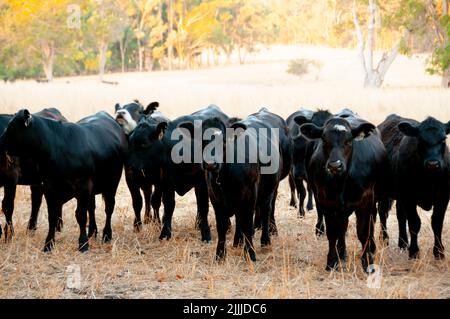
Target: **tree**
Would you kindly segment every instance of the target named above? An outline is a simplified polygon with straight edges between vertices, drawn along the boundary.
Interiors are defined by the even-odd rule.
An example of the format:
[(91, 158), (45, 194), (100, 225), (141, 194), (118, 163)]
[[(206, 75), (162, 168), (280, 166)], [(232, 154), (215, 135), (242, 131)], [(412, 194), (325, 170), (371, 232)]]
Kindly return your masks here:
[(3, 15), (5, 31), (7, 39), (4, 49), (8, 52), (14, 52), (14, 55), (20, 56), (9, 56), (16, 62), (20, 61), (18, 66), (23, 65), (27, 66), (34, 61), (41, 64), (47, 80), (53, 81), (54, 65), (56, 56), (67, 52), (66, 50), (70, 47), (74, 37), (78, 31), (75, 29), (70, 29), (67, 23), (68, 17), (68, 13), (67, 8), (71, 1), (67, 0), (51, 0), (45, 1), (32, 0), (28, 1), (8, 0), (4, 0)]
[(105, 67), (107, 59), (107, 50), (110, 43), (119, 40), (122, 36), (123, 32), (126, 28), (127, 24), (127, 18), (122, 7), (118, 6), (115, 0), (88, 0), (86, 25), (84, 34), (89, 41), (94, 44), (98, 51), (98, 58), (99, 80), (103, 82), (104, 78)]
[(386, 73), (398, 54), (403, 37), (399, 39), (389, 52), (384, 52), (376, 67), (374, 67), (374, 60), (375, 38), (376, 32), (375, 28), (376, 19), (379, 13), (378, 5), (375, 0), (368, 0), (368, 15), (367, 48), (367, 57), (365, 54), (366, 47), (362, 31), (361, 30), (356, 7), (356, 1), (353, 2), (353, 18), (358, 44), (358, 48), (361, 64), (364, 74), (364, 87), (378, 88), (382, 85)]
[(437, 5), (431, 1), (427, 1), (427, 9), (434, 27), (435, 33), (435, 40), (436, 46), (432, 54), (430, 62), (427, 71), (432, 74), (439, 74), (442, 76), (441, 83), (442, 88), (450, 88), (450, 44), (449, 40), (450, 34), (450, 22), (448, 0), (442, 0), (441, 2), (440, 15), (438, 11)]

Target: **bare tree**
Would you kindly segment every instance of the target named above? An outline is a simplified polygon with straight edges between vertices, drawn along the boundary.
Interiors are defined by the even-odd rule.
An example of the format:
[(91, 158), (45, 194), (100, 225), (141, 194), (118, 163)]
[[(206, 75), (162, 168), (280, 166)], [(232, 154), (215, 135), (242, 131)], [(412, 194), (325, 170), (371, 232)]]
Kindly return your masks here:
[(362, 67), (364, 74), (364, 87), (377, 88), (381, 86), (384, 80), (386, 73), (398, 54), (401, 42), (401, 39), (395, 44), (389, 52), (384, 52), (381, 58), (375, 68), (374, 65), (373, 56), (375, 44), (375, 24), (376, 16), (378, 12), (378, 8), (374, 0), (369, 0), (368, 10), (369, 12), (368, 26), (367, 41), (367, 57), (365, 54), (366, 49), (363, 34), (359, 22), (356, 10), (356, 4), (354, 0), (353, 5), (353, 21), (355, 26), (357, 39), (358, 39), (358, 48)]

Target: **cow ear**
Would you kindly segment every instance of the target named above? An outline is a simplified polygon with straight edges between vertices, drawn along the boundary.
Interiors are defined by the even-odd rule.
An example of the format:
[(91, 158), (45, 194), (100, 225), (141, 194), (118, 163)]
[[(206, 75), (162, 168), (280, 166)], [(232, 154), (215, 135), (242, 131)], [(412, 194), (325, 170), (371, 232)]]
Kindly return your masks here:
[(157, 133), (158, 135), (158, 139), (160, 140), (162, 139), (168, 124), (166, 123), (168, 122), (161, 122), (160, 124), (159, 122), (156, 128)]
[[(195, 128), (193, 123), (191, 122), (183, 122), (179, 124), (178, 123), (178, 128), (183, 128), (184, 130), (181, 130), (181, 133), (186, 137), (193, 138), (194, 136), (194, 132)], [(186, 129), (189, 133), (189, 136), (186, 135), (184, 129), (185, 131)]]
[(398, 126), (399, 130), (404, 134), (408, 136), (416, 137), (417, 136), (419, 131), (417, 127), (417, 126), (414, 125), (408, 122), (402, 122), (398, 124)]
[(358, 126), (359, 127), (353, 128), (352, 129), (352, 134), (353, 138), (357, 140), (361, 140), (369, 136), (374, 129), (375, 131), (375, 127), (373, 124), (369, 123), (363, 123)]
[(32, 120), (32, 117), (30, 113), (27, 109), (24, 109), (23, 114), (23, 118), (25, 127), (27, 127), (31, 124)]
[(445, 130), (447, 135), (450, 134), (450, 121), (448, 121), (446, 125), (446, 129)]
[(117, 112), (118, 109), (120, 109), (120, 105), (121, 104), (117, 103), (115, 105), (115, 111)]
[(305, 116), (301, 115), (294, 117), (294, 122), (298, 125), (300, 126), (306, 123), (309, 123), (310, 122)]
[(152, 114), (159, 106), (159, 102), (153, 102), (149, 104), (144, 111), (144, 114), (147, 115)]
[(317, 139), (322, 137), (323, 132), (323, 128), (320, 128), (316, 126), (317, 125), (311, 123), (307, 123), (300, 126), (300, 130), (303, 135), (310, 139)]

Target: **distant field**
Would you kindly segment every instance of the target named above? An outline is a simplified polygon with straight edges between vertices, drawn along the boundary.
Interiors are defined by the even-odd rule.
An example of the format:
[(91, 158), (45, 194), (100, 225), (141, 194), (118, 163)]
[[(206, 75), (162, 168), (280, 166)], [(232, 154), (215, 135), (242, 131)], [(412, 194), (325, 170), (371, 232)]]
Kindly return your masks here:
[[(99, 238), (91, 244), (91, 251), (87, 254), (76, 253), (78, 229), (74, 214), (76, 202), (70, 201), (64, 208), (65, 229), (57, 237), (57, 248), (51, 255), (41, 252), (48, 227), (45, 203), (41, 209), (37, 233), (31, 237), (24, 234), (31, 207), (29, 188), (18, 187), (14, 220), (17, 234), (11, 243), (0, 242), (0, 298), (46, 297), (53, 298), (323, 298), (450, 298), (450, 257), (443, 261), (435, 261), (431, 253), (433, 237), (430, 224), (431, 213), (420, 211), (422, 226), (419, 238), (422, 255), (420, 260), (410, 262), (406, 253), (397, 249), (397, 225), (395, 210), (391, 211), (388, 227), (391, 238), (389, 248), (378, 243), (376, 260), (382, 270), (382, 284), (380, 289), (369, 289), (359, 261), (360, 244), (356, 236), (354, 215), (351, 220), (347, 237), (348, 261), (346, 271), (329, 273), (324, 270), (328, 245), (326, 238), (315, 239), (314, 232), (316, 211), (309, 212), (305, 219), (298, 219), (296, 209), (288, 207), (289, 195), (287, 181), (282, 182), (275, 211), (279, 232), (270, 249), (261, 249), (259, 243), (260, 231), (255, 238), (258, 261), (254, 264), (245, 263), (240, 250), (232, 248), (232, 233), (228, 240), (228, 258), (224, 264), (214, 264), (216, 237), (214, 214), (211, 206), (209, 218), (213, 237), (213, 245), (201, 244), (199, 232), (193, 228), (196, 209), (193, 191), (184, 197), (177, 197), (172, 240), (159, 242), (159, 231), (155, 225), (146, 225), (140, 234), (133, 233), (133, 214), (130, 195), (123, 180), (116, 199), (117, 206), (113, 218), (113, 243), (102, 245)], [(439, 78), (426, 75), (424, 71), (424, 57), (399, 57), (389, 71), (383, 88), (379, 90), (362, 90), (358, 59), (354, 51), (309, 47), (275, 47), (252, 57), (251, 63), (243, 66), (233, 65), (201, 70), (143, 73), (110, 74), (106, 78), (110, 81), (117, 81), (118, 85), (100, 84), (95, 76), (58, 79), (52, 84), (39, 84), (33, 81), (19, 81), (15, 83), (0, 83), (0, 113), (12, 113), (25, 106), (34, 112), (50, 105), (59, 108), (72, 122), (101, 109), (113, 113), (115, 103), (125, 103), (137, 98), (144, 104), (154, 101), (160, 101), (160, 110), (171, 118), (191, 112), (212, 103), (219, 105), (230, 116), (245, 116), (264, 106), (285, 117), (300, 107), (325, 108), (335, 111), (348, 106), (376, 125), (392, 112), (420, 120), (430, 115), (444, 121), (450, 120), (450, 90), (439, 89)], [(286, 73), (288, 61), (300, 57), (314, 58), (325, 64), (319, 75), (308, 75), (301, 79)], [(79, 265), (81, 269), (81, 289), (66, 288), (66, 268), (70, 265)], [(450, 215), (448, 210), (443, 231), (444, 246), (450, 247)], [(101, 197), (97, 197), (98, 225), (102, 229), (104, 215)]]

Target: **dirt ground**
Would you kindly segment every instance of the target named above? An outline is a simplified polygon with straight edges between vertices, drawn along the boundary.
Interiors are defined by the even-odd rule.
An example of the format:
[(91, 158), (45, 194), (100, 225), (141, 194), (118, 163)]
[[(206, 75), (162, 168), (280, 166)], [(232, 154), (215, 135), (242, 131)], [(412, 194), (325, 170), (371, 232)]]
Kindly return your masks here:
[[(287, 181), (282, 182), (276, 205), (276, 215), (279, 231), (270, 248), (262, 249), (259, 244), (260, 232), (256, 234), (255, 241), (258, 261), (253, 264), (244, 260), (241, 249), (232, 249), (232, 234), (228, 235), (228, 256), (223, 264), (214, 263), (216, 239), (215, 222), (212, 206), (209, 217), (213, 239), (210, 245), (201, 243), (199, 231), (194, 229), (196, 206), (193, 192), (176, 199), (172, 240), (158, 241), (159, 230), (157, 225), (145, 225), (141, 233), (133, 232), (133, 214), (130, 195), (123, 179), (116, 198), (116, 208), (113, 218), (113, 240), (111, 244), (102, 244), (99, 238), (91, 242), (91, 251), (85, 255), (77, 252), (78, 227), (74, 216), (75, 204), (73, 200), (64, 206), (64, 230), (57, 237), (56, 250), (49, 254), (41, 252), (48, 228), (45, 201), (40, 213), (37, 232), (32, 236), (25, 233), (31, 207), (29, 187), (18, 187), (14, 220), (16, 233), (11, 243), (0, 241), (0, 298), (450, 298), (450, 260), (435, 261), (432, 255), (431, 213), (419, 210), (422, 222), (419, 240), (422, 258), (413, 261), (408, 259), (408, 255), (397, 248), (397, 224), (394, 208), (388, 222), (390, 245), (385, 247), (378, 241), (376, 261), (381, 270), (381, 287), (370, 288), (359, 261), (360, 245), (355, 232), (355, 219), (352, 215), (347, 237), (348, 259), (345, 271), (331, 272), (324, 271), (328, 246), (326, 238), (315, 238), (316, 211), (310, 211), (304, 219), (297, 218), (297, 210), (288, 206), (289, 196)], [(98, 110), (113, 112), (115, 102), (125, 103), (137, 97), (145, 104), (155, 100), (160, 102), (160, 109), (171, 118), (194, 111), (213, 102), (231, 116), (245, 116), (264, 106), (285, 117), (300, 107), (326, 108), (335, 111), (348, 106), (376, 125), (392, 112), (422, 120), (430, 114), (442, 121), (450, 120), (450, 90), (438, 89), (439, 78), (427, 76), (424, 71), (425, 56), (408, 57), (400, 56), (389, 71), (383, 88), (379, 90), (362, 90), (356, 51), (310, 47), (274, 47), (253, 57), (250, 64), (242, 66), (231, 65), (201, 70), (145, 73), (109, 74), (107, 80), (118, 81), (118, 85), (99, 84), (96, 77), (63, 78), (49, 84), (40, 84), (30, 81), (0, 84), (0, 113), (12, 113), (25, 106), (33, 111), (49, 106), (58, 107), (68, 119), (75, 121)], [(320, 73), (299, 78), (286, 73), (288, 61), (298, 57), (316, 58), (325, 65)], [(101, 230), (104, 222), (102, 197), (97, 197), (97, 222)], [(447, 213), (443, 234), (444, 245), (450, 246), (450, 217)], [(71, 275), (78, 266), (80, 270), (80, 285), (74, 288)]]

